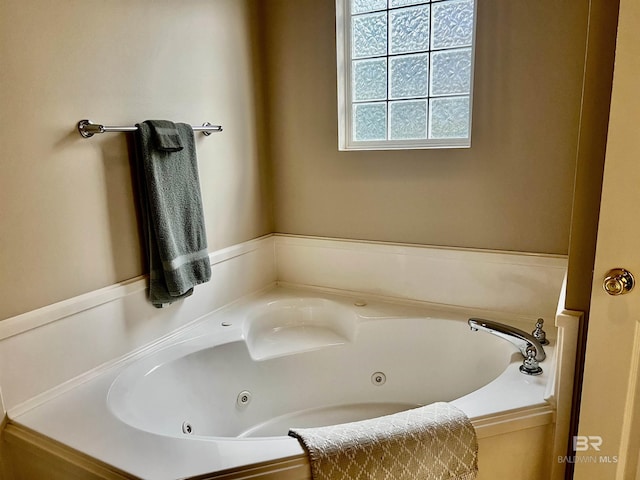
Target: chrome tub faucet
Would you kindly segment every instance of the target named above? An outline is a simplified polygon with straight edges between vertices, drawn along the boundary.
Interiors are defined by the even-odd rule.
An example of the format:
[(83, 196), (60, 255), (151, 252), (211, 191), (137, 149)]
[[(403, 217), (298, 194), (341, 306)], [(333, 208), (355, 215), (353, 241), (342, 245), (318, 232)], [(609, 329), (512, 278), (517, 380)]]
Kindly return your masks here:
[(542, 344), (534, 336), (519, 329), (511, 326), (496, 322), (479, 318), (469, 318), (468, 323), (472, 331), (476, 331), (481, 330), (498, 336), (508, 341), (517, 346), (524, 358), (523, 363), (520, 367), (520, 372), (530, 375), (537, 375), (543, 372), (538, 363), (544, 361), (546, 357)]

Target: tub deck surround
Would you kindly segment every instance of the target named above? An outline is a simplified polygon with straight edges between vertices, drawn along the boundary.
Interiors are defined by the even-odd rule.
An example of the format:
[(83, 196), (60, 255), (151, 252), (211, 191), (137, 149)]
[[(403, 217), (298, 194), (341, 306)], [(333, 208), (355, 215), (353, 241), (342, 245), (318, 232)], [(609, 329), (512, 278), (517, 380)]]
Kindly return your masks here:
[[(242, 327), (211, 324), (213, 318), (265, 293), (273, 294), (275, 284), (321, 303), (327, 299), (354, 298), (378, 305), (391, 318), (454, 317), (458, 320), (479, 316), (510, 324), (528, 332), (541, 315), (553, 346), (546, 348), (549, 359), (542, 364), (545, 373), (540, 377), (525, 377), (516, 371), (521, 359), (512, 362), (487, 393), (483, 388), (455, 400), (479, 428), (479, 435), (494, 436), (518, 428), (551, 426), (555, 406), (563, 401), (558, 395), (558, 382), (568, 382), (569, 375), (559, 375), (551, 365), (570, 365), (566, 358), (555, 363), (553, 320), (566, 267), (566, 257), (496, 252), (281, 235), (269, 235), (211, 253), (212, 279), (184, 302), (158, 311), (146, 301), (145, 278), (135, 279), (55, 304), (0, 322), (0, 378), (0, 388), (13, 433), (23, 426), (36, 432), (29, 439), (45, 435), (100, 459), (135, 451), (148, 455), (162, 451), (162, 457), (198, 472), (211, 471), (212, 462), (222, 469), (292, 457), (297, 470), (305, 459), (297, 442), (282, 437), (273, 442), (257, 438), (220, 441), (195, 437), (186, 439), (146, 432), (120, 421), (105, 420), (114, 418), (105, 401), (108, 389), (124, 367), (172, 342), (182, 342), (187, 349), (220, 333), (248, 340), (248, 355), (261, 363), (317, 349), (336, 348), (354, 343), (358, 333), (344, 309), (334, 312), (340, 319), (326, 317), (308, 328), (270, 329), (268, 311), (263, 311)], [(565, 333), (575, 327), (572, 317), (560, 326)], [(569, 355), (576, 350), (571, 345), (556, 350)], [(574, 334), (557, 336), (564, 342), (573, 342)], [(502, 385), (505, 390), (496, 398), (490, 393)], [(161, 464), (149, 466), (163, 474)], [(123, 463), (138, 461), (134, 455)], [(357, 309), (359, 316), (370, 306)], [(512, 388), (524, 382), (524, 390)], [(478, 331), (475, 336), (492, 337)], [(475, 402), (483, 395), (486, 402)]]
[(77, 379), (151, 345), (187, 326), (201, 317), (252, 292), (260, 291), (274, 284), (322, 288), (330, 292), (350, 291), (404, 301), (427, 302), (472, 308), (471, 316), (487, 316), (484, 311), (502, 312), (507, 319), (545, 317), (548, 330), (552, 326), (566, 267), (566, 257), (509, 253), (282, 235), (268, 235), (210, 253), (213, 280), (199, 287), (198, 294), (167, 309), (156, 309), (147, 302), (144, 278), (134, 279), (41, 308), (0, 322), (0, 365), (13, 365), (0, 370), (0, 385), (6, 411), (17, 412), (46, 400), (49, 391), (65, 390)]
[(370, 293), (375, 295), (509, 313), (520, 315), (545, 317), (549, 326), (557, 309), (559, 296), (563, 283), (567, 265), (566, 256), (440, 247), (282, 235), (275, 235), (274, 240), (279, 283), (283, 284), (316, 286)]
[[(539, 377), (528, 377), (517, 372), (522, 357), (511, 344), (494, 336), (470, 331), (466, 323), (465, 309), (408, 305), (375, 301), (368, 297), (339, 296), (310, 290), (279, 287), (250, 297), (201, 319), (198, 324), (149, 351), (138, 359), (132, 358), (22, 414), (13, 417), (12, 421), (138, 477), (160, 479), (178, 478), (232, 469), (263, 462), (298, 458), (303, 466), (306, 457), (297, 440), (286, 436), (288, 421), (263, 425), (277, 404), (287, 403), (299, 385), (286, 379), (306, 377), (309, 369), (304, 359), (314, 356), (341, 363), (341, 349), (355, 349), (353, 369), (362, 370), (359, 381), (368, 386), (362, 402), (369, 403), (371, 393), (380, 392), (379, 405), (386, 404), (389, 413), (435, 400), (449, 400), (468, 415), (478, 430), (479, 438), (552, 423), (553, 410), (544, 400), (546, 385), (553, 367), (554, 345), (547, 346), (548, 359), (542, 365), (548, 370)], [(337, 345), (324, 333), (318, 337), (330, 340), (324, 345), (315, 343), (294, 352), (282, 350), (268, 358), (252, 359), (244, 336), (254, 334), (247, 321), (296, 304), (310, 317), (302, 328), (313, 326), (329, 330), (336, 328), (321, 317), (324, 309), (355, 312), (352, 337)], [(421, 363), (413, 371), (406, 371), (408, 357), (426, 355), (422, 335), (428, 347), (429, 326), (435, 331), (430, 346), (443, 345), (438, 334), (454, 328), (469, 352), (468, 360), (482, 362), (462, 369), (460, 363), (438, 367)], [(210, 361), (209, 368), (236, 384), (228, 392), (215, 394), (215, 379), (205, 385), (185, 375), (184, 366), (196, 367), (201, 361)], [(449, 383), (448, 398), (425, 396), (416, 377), (428, 370), (430, 375), (443, 369), (443, 378), (428, 380), (439, 388), (445, 388), (444, 377), (456, 374), (461, 384)], [(404, 345), (406, 359), (389, 340), (390, 332), (399, 328), (409, 335), (417, 328), (423, 328), (411, 347)], [(338, 390), (353, 389), (352, 393), (339, 394), (348, 405), (362, 385), (337, 378), (334, 365), (327, 369), (332, 381), (342, 382)], [(206, 430), (200, 415), (205, 408), (219, 411), (221, 417)], [(362, 340), (373, 341), (376, 337), (379, 343), (366, 362), (358, 348)], [(244, 412), (235, 398), (243, 388), (253, 391), (253, 400)], [(233, 367), (241, 362), (258, 366), (253, 378), (245, 377)], [(387, 382), (382, 386), (373, 385), (369, 379), (378, 367), (386, 370)], [(321, 378), (318, 385), (308, 384), (307, 401), (324, 391)], [(294, 329), (300, 326), (285, 318), (284, 325), (272, 323), (272, 331)], [(337, 409), (336, 422), (352, 420), (353, 411)], [(252, 409), (257, 412), (244, 427), (238, 418)], [(181, 430), (183, 421), (193, 422), (193, 435), (184, 434)], [(225, 348), (233, 350), (218, 358), (205, 358)], [(319, 419), (304, 415), (291, 421), (315, 421)], [(199, 387), (198, 398), (189, 400), (191, 392)], [(368, 305), (354, 308), (354, 302), (364, 300)], [(451, 351), (450, 357), (461, 356), (460, 351)], [(403, 384), (399, 391), (392, 390), (401, 380)], [(165, 410), (171, 404), (182, 411)], [(237, 425), (223, 421), (231, 416)], [(437, 354), (445, 356), (447, 348)], [(376, 365), (376, 356), (383, 359)]]

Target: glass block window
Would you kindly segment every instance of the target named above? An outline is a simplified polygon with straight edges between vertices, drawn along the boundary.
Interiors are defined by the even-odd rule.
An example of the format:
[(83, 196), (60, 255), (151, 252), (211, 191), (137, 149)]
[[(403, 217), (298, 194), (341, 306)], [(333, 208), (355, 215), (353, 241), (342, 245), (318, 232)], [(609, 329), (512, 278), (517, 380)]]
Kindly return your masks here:
[(431, 148), (470, 147), (472, 91), (476, 0), (336, 0), (337, 12), (340, 150), (361, 149)]

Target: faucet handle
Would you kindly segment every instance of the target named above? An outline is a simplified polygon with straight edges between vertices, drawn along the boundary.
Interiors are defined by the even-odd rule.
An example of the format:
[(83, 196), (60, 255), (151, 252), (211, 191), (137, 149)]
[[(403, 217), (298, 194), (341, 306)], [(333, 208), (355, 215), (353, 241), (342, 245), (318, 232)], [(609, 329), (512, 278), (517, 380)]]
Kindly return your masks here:
[(541, 345), (547, 345), (550, 343), (549, 342), (546, 338), (546, 332), (542, 329), (544, 322), (543, 318), (538, 318), (535, 329), (532, 333), (533, 336), (539, 341)]
[(536, 359), (537, 351), (536, 347), (530, 344), (526, 347), (526, 356), (522, 364), (519, 368), (520, 372), (527, 375), (540, 375), (543, 371)]

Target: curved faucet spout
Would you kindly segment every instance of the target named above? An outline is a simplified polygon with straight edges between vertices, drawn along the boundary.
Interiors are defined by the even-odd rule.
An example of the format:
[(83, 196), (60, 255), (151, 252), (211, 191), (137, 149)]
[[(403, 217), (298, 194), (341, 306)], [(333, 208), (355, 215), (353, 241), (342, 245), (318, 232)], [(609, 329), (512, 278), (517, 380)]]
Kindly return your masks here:
[(524, 357), (527, 358), (526, 350), (528, 345), (532, 345), (536, 350), (536, 354), (535, 359), (539, 362), (543, 361), (546, 357), (543, 347), (537, 339), (530, 334), (511, 326), (488, 320), (477, 318), (469, 318), (468, 323), (473, 331), (481, 330), (498, 336), (510, 342), (518, 347)]

